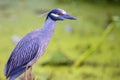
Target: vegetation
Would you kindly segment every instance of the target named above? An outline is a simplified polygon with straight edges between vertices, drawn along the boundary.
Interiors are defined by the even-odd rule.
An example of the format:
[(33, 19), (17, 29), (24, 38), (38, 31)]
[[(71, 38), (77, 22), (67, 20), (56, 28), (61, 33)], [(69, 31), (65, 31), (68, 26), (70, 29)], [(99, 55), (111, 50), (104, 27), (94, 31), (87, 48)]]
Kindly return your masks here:
[(76, 3), (81, 2), (89, 3), (93, 3), (102, 4), (100, 3), (107, 4), (115, 4), (119, 5), (120, 3), (120, 1), (118, 0), (55, 0), (58, 2), (63, 3), (74, 2), (78, 2)]
[[(75, 0), (79, 2), (75, 2), (74, 0), (49, 0), (51, 1), (45, 0), (10, 0), (12, 1), (6, 0), (0, 0), (0, 80), (5, 80), (4, 71), (4, 67), (7, 60), (11, 52), (15, 45), (13, 41), (12, 42), (12, 37), (15, 35), (22, 37), (29, 32), (35, 29), (40, 28), (41, 28), (45, 21), (46, 15), (47, 14), (41, 15), (45, 13), (54, 8), (60, 8), (64, 9), (71, 14), (77, 17), (78, 19), (77, 21), (73, 21), (67, 20), (63, 22), (57, 22), (57, 26), (55, 32), (49, 45), (46, 52), (45, 53), (34, 66), (33, 70), (34, 74), (36, 80), (91, 80), (119, 80), (120, 78), (120, 58), (119, 54), (120, 40), (119, 33), (120, 35), (120, 6), (118, 5), (106, 3), (98, 2), (93, 3), (92, 1), (101, 1), (99, 0)], [(103, 0), (106, 1), (118, 1), (117, 4), (119, 4), (119, 0)], [(72, 28), (68, 30), (69, 26), (70, 27)], [(78, 66), (79, 67), (74, 67), (74, 66)], [(21, 78), (17, 79), (20, 80)]]

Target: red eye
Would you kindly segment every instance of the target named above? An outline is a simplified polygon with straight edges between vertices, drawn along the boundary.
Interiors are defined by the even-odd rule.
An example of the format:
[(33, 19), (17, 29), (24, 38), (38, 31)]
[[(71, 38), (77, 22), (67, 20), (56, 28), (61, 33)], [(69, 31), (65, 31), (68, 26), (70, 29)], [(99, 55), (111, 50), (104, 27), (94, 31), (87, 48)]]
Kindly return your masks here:
[(62, 15), (62, 13), (58, 13), (57, 15)]

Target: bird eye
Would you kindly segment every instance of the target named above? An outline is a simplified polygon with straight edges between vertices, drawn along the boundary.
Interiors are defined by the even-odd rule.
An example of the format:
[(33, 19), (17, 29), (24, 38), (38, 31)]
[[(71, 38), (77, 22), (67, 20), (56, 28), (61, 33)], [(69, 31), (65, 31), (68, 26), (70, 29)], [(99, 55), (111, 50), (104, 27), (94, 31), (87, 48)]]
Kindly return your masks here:
[(59, 14), (59, 16), (63, 14), (61, 13), (57, 13), (58, 16)]

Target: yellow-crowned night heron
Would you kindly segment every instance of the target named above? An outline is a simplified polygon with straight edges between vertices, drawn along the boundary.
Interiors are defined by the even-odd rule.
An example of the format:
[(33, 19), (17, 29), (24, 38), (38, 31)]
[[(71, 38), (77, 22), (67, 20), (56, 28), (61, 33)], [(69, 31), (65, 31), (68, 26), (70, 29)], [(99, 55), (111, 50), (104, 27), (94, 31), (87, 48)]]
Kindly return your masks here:
[(6, 78), (9, 78), (9, 80), (14, 80), (18, 77), (23, 73), (25, 72), (26, 79), (25, 77), (26, 80), (27, 80), (26, 71), (26, 70), (30, 68), (31, 72), (32, 70), (32, 66), (41, 56), (44, 52), (47, 46), (54, 31), (55, 27), (56, 20), (57, 21), (67, 19), (76, 20), (76, 18), (67, 14), (64, 10), (57, 8), (59, 9), (53, 9), (53, 10), (49, 12), (44, 25), (43, 28), (36, 30), (33, 31), (29, 33), (24, 37), (20, 40), (12, 52), (5, 67), (5, 74)]

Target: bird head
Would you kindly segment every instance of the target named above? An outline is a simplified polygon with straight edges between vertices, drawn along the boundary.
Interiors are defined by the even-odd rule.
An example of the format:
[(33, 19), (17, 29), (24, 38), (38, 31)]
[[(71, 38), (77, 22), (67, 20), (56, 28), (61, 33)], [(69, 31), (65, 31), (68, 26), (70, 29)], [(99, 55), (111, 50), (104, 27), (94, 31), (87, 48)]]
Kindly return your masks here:
[(47, 18), (49, 17), (53, 20), (55, 21), (60, 20), (68, 19), (72, 20), (76, 20), (76, 18), (66, 13), (67, 12), (62, 9), (58, 8), (56, 9), (54, 9), (49, 12)]

